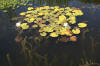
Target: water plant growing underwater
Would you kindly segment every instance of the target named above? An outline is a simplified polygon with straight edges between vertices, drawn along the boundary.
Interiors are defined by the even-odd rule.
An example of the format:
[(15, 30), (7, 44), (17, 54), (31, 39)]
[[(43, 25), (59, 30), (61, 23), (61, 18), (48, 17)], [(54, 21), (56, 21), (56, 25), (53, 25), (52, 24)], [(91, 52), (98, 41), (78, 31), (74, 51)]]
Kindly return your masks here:
[(80, 34), (81, 30), (82, 29), (88, 26), (87, 25), (85, 22), (77, 22), (76, 17), (79, 16), (83, 15), (83, 12), (78, 8), (72, 7), (71, 9), (70, 7), (60, 8), (59, 6), (55, 6), (49, 7), (51, 6), (44, 6), (42, 7), (28, 7), (27, 10), (29, 10), (25, 12), (21, 12), (20, 14), (23, 18), (23, 21), (18, 24), (17, 22), (16, 25), (16, 26), (24, 32), (26, 30), (39, 30), (37, 31), (41, 34), (39, 35), (45, 37), (50, 37), (55, 38), (60, 37), (62, 36), (67, 38), (67, 41), (77, 41), (77, 35)]

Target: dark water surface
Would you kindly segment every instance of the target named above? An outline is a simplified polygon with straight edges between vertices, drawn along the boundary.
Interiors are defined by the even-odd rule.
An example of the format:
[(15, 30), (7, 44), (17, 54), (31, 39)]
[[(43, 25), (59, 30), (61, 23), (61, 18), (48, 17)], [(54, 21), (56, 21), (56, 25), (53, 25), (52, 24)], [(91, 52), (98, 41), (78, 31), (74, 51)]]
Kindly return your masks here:
[[(79, 64), (82, 64), (82, 59), (85, 62), (89, 62), (90, 64), (90, 61), (94, 62), (95, 64), (99, 64), (96, 66), (99, 66), (100, 62), (100, 1), (98, 0), (74, 0), (68, 1), (62, 0), (52, 0), (44, 1), (46, 0), (41, 1), (35, 0), (37, 1), (33, 1), (33, 5), (34, 7), (41, 6), (49, 5), (50, 6), (55, 6), (65, 7), (67, 6), (80, 8), (84, 13), (84, 15), (79, 18), (79, 21), (89, 21), (87, 22), (88, 26), (88, 33), (87, 31), (85, 35), (83, 34), (81, 34), (78, 41), (76, 42), (60, 43), (60, 42), (56, 44), (55, 45), (55, 41), (51, 40), (53, 41), (48, 42), (48, 45), (43, 44), (38, 51), (41, 54), (48, 54), (48, 63), (52, 58), (55, 61), (53, 66), (79, 66)], [(9, 53), (13, 64), (13, 66), (24, 66), (25, 62), (22, 61), (23, 56), (21, 55), (20, 50), (20, 44), (15, 42), (14, 39), (17, 34), (16, 30), (14, 29), (15, 25), (16, 22), (12, 21), (11, 20), (12, 17), (20, 16), (18, 14), (21, 12), (26, 11), (26, 7), (22, 7), (21, 5), (21, 7), (12, 11), (13, 10), (9, 9), (9, 12), (5, 13), (1, 11), (0, 12), (0, 66), (10, 66), (7, 60), (6, 55), (8, 53)], [(42, 64), (41, 66), (43, 66)]]

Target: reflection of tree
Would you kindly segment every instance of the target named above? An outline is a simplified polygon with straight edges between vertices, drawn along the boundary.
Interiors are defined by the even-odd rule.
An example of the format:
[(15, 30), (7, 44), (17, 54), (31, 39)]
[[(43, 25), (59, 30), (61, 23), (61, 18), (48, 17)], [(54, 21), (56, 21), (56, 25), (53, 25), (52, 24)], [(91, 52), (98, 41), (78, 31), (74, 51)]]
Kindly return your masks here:
[(80, 0), (80, 2), (85, 3), (91, 3), (100, 4), (100, 0)]
[(50, 6), (55, 5), (61, 5), (59, 6), (69, 5), (66, 3), (69, 3), (67, 2), (71, 0), (34, 0), (34, 2), (37, 6), (37, 3), (41, 5), (52, 5)]

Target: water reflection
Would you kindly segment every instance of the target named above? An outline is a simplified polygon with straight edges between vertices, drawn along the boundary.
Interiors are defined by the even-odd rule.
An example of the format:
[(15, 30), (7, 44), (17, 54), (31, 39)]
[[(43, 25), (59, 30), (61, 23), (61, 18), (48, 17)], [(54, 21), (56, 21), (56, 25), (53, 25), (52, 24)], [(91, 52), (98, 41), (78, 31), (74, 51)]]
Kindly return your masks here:
[[(36, 6), (40, 6), (38, 5), (43, 6), (47, 6), (45, 5), (53, 6), (57, 6), (58, 5), (63, 7), (68, 5), (68, 1), (72, 1), (70, 0), (33, 0), (33, 5)], [(40, 4), (37, 4), (38, 3)]]
[(91, 3), (96, 4), (100, 4), (100, 0), (79, 0), (80, 2), (85, 3)]
[[(96, 65), (98, 66), (100, 62), (100, 51), (99, 53), (100, 47), (100, 28), (99, 24), (100, 24), (99, 20), (100, 22), (99, 16), (100, 18), (99, 12), (100, 14), (99, 5), (92, 4), (84, 4), (78, 1), (70, 1), (68, 2), (64, 0), (64, 1), (59, 0), (55, 0), (51, 1), (51, 0), (46, 1), (44, 0), (40, 1), (34, 0), (34, 6), (38, 6), (51, 5), (51, 6), (56, 5), (64, 6), (63, 4), (64, 2), (67, 7), (67, 5), (73, 7), (79, 7), (83, 10), (84, 14), (79, 20), (87, 20), (88, 26), (88, 30), (82, 32), (80, 39), (78, 39), (78, 42), (70, 43), (66, 43), (58, 42), (60, 43), (55, 43), (55, 40), (51, 39), (45, 40), (44, 38), (44, 41), (40, 36), (39, 38), (35, 36), (34, 36), (35, 38), (30, 37), (30, 39), (33, 39), (33, 41), (29, 41), (28, 44), (30, 42), (34, 45), (27, 44), (27, 43), (25, 40), (28, 38), (27, 37), (22, 40), (22, 44), (18, 43), (17, 44), (14, 42), (14, 38), (15, 38), (17, 34), (13, 34), (16, 33), (14, 30), (8, 30), (7, 28), (9, 27), (8, 24), (11, 26), (11, 25), (15, 25), (15, 23), (10, 21), (11, 17), (16, 16), (16, 11), (20, 12), (18, 10), (12, 11), (11, 13), (11, 10), (8, 16), (8, 14), (4, 14), (3, 17), (0, 13), (0, 25), (2, 29), (0, 36), (0, 50), (2, 53), (2, 57), (5, 57), (7, 53), (11, 54), (6, 56), (8, 57), (10, 56), (11, 63), (10, 65), (14, 64), (16, 66), (21, 66), (20, 64), (24, 65), (25, 66), (32, 66), (32, 62), (34, 66), (62, 66), (63, 63), (63, 66), (69, 65), (70, 66), (78, 66), (92, 65)], [(1, 66), (7, 66), (10, 64), (7, 61), (7, 59), (3, 58), (3, 64)], [(96, 7), (95, 8), (93, 7), (92, 9), (92, 5)], [(42, 40), (43, 41), (40, 41), (40, 37)], [(93, 2), (94, 3), (95, 3), (94, 0), (92, 0)], [(85, 8), (82, 7), (85, 6)], [(16, 38), (19, 39), (19, 38), (20, 37)], [(39, 40), (40, 44), (38, 42)], [(68, 4), (65, 3), (67, 2)], [(28, 46), (24, 46), (26, 45), (27, 45)], [(91, 3), (90, 1), (89, 3)], [(6, 37), (6, 41), (5, 39)], [(40, 4), (37, 4), (38, 3)], [(38, 37), (38, 34), (37, 35)], [(33, 42), (34, 41), (36, 42)]]

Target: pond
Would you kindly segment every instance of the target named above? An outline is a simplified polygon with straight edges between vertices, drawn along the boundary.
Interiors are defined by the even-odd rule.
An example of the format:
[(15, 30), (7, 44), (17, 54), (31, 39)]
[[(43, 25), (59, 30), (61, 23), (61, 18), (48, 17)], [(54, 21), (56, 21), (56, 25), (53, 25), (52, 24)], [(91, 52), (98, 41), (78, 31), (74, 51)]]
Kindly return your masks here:
[[(100, 28), (100, 1), (98, 0), (77, 0), (39, 0), (28, 0), (26, 4), (28, 5), (26, 5), (24, 4), (24, 7), (22, 3), (22, 5), (16, 4), (18, 5), (18, 9), (16, 6), (12, 8), (11, 6), (3, 9), (0, 7), (0, 45), (0, 66), (100, 66)], [(57, 40), (52, 38), (46, 39), (47, 38), (36, 37), (39, 36), (36, 32), (31, 33), (27, 33), (21, 36), (30, 35), (32, 35), (31, 34), (35, 36), (35, 38), (29, 37), (33, 39), (33, 42), (29, 40), (25, 46), (25, 44), (27, 36), (25, 37), (24, 38), (22, 37), (21, 38), (17, 36), (19, 34), (17, 30), (16, 29), (16, 24), (19, 20), (20, 22), (20, 17), (19, 13), (27, 11), (27, 8), (31, 6), (33, 7), (48, 6), (58, 6), (63, 8), (68, 7), (72, 7), (79, 8), (83, 11), (84, 15), (77, 17), (77, 20), (86, 22), (88, 25), (83, 31), (81, 34), (79, 34), (78, 40), (75, 42), (60, 42)], [(20, 40), (16, 42), (16, 36), (20, 39), (22, 38), (24, 39), (20, 42), (19, 42)], [(24, 3), (26, 0), (20, 0)], [(35, 40), (36, 38), (36, 41), (34, 41)], [(8, 0), (4, 0), (6, 1)]]

